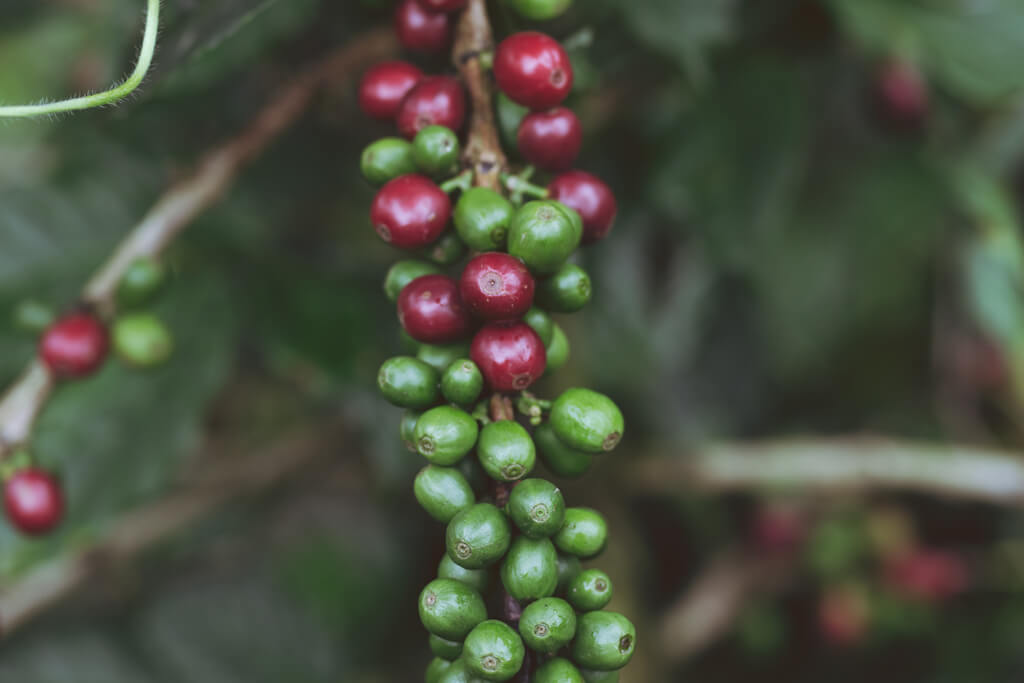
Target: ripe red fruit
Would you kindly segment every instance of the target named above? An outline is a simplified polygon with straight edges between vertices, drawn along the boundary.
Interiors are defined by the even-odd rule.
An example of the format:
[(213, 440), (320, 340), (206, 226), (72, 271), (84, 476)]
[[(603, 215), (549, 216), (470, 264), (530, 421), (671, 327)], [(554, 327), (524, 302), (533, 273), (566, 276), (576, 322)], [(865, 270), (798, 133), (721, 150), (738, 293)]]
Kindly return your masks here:
[(466, 108), (465, 94), (461, 85), (456, 79), (446, 76), (431, 76), (423, 79), (408, 93), (400, 105), (396, 120), (400, 133), (409, 140), (413, 139), (420, 130), (431, 125), (443, 126), (458, 132), (464, 123)]
[(870, 607), (863, 591), (856, 586), (831, 588), (821, 596), (818, 606), (818, 623), (822, 636), (827, 640), (837, 645), (850, 646), (862, 641), (867, 634), (870, 623)]
[(59, 484), (51, 474), (38, 468), (28, 468), (15, 473), (4, 483), (4, 506), (7, 518), (13, 527), (25, 534), (34, 535), (44, 534), (54, 528), (61, 520), (64, 508), (63, 497)]
[(495, 54), (493, 69), (498, 86), (510, 99), (517, 103), (535, 110), (544, 110), (558, 105), (569, 95), (573, 80), (573, 72), (568, 55), (559, 43), (552, 38), (540, 32), (528, 31), (513, 34), (500, 43)]
[(791, 552), (806, 538), (807, 524), (805, 515), (801, 509), (795, 505), (783, 503), (769, 503), (761, 506), (755, 512), (751, 530), (752, 539), (757, 549), (767, 553)]
[(543, 374), (546, 367), (546, 351), (538, 334), (528, 325), (520, 321), (489, 322), (476, 333), (471, 344), (470, 358), (480, 369), (489, 386), (496, 391), (517, 391), (525, 389)]
[(451, 205), (449, 197), (430, 179), (415, 173), (392, 179), (379, 190), (371, 206), (370, 217), (375, 230), (384, 241), (401, 248), (414, 248), (428, 245), (439, 238), (451, 216)]
[(460, 282), (460, 291), (463, 302), (471, 312), (479, 317), (490, 320), (504, 320), (521, 317), (532, 305), (535, 286), (534, 279), (522, 261), (508, 254), (499, 252), (488, 252), (476, 256), (470, 260), (463, 271)]
[(92, 373), (101, 366), (106, 357), (109, 345), (108, 333), (104, 324), (92, 314), (84, 312), (76, 312), (59, 319), (44, 333), (40, 342), (39, 353), (44, 363), (58, 376), (64, 378), (73, 378), (82, 377)]
[(894, 589), (903, 595), (920, 600), (938, 602), (952, 597), (966, 589), (969, 579), (967, 567), (961, 557), (950, 552), (939, 550), (917, 549), (892, 558), (885, 564), (885, 578)]
[(399, 322), (407, 333), (417, 341), (434, 344), (450, 343), (466, 338), (472, 330), (472, 319), (461, 300), (456, 282), (448, 276), (438, 274), (425, 275), (415, 279), (402, 289), (397, 302)]
[(404, 48), (413, 51), (427, 53), (438, 53), (447, 49), (451, 39), (452, 29), (449, 14), (428, 11), (416, 0), (402, 0), (396, 8), (394, 16), (394, 27), (399, 41)]
[(578, 118), (569, 108), (558, 107), (545, 112), (535, 112), (528, 115), (522, 121), (518, 130), (517, 143), (519, 151), (527, 161), (543, 169), (551, 171), (562, 171), (570, 168), (578, 156), (582, 143), (582, 129)]
[(894, 60), (882, 65), (877, 77), (877, 93), (883, 112), (893, 123), (911, 126), (919, 124), (928, 113), (930, 96), (927, 81), (917, 66), (911, 62), (900, 60)]
[(603, 239), (611, 230), (617, 213), (617, 204), (611, 189), (597, 177), (583, 171), (573, 170), (558, 175), (549, 185), (550, 197), (576, 210), (583, 220), (583, 229), (582, 244), (589, 244)]
[(464, 8), (468, 0), (418, 0), (423, 7), (432, 12), (452, 12)]
[(423, 77), (421, 70), (414, 65), (401, 61), (388, 61), (373, 66), (363, 76), (359, 89), (359, 106), (368, 117), (380, 120), (391, 120), (397, 115), (402, 101), (407, 94)]

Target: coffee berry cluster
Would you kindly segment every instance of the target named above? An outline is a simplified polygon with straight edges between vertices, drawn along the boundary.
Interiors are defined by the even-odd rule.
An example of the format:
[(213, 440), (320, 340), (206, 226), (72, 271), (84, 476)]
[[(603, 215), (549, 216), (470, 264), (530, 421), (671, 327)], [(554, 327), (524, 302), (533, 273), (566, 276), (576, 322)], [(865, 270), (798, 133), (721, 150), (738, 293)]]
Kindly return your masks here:
[[(602, 570), (580, 565), (600, 554), (607, 542), (608, 524), (597, 510), (568, 506), (558, 485), (533, 475), (539, 460), (554, 476), (580, 476), (595, 456), (615, 449), (624, 433), (623, 414), (610, 398), (585, 388), (571, 388), (549, 401), (528, 391), (538, 379), (567, 363), (570, 343), (551, 315), (577, 312), (588, 303), (593, 288), (587, 272), (569, 261), (578, 247), (603, 239), (612, 227), (617, 207), (610, 189), (593, 175), (572, 169), (583, 140), (579, 120), (563, 103), (572, 88), (573, 72), (567, 53), (555, 39), (530, 30), (507, 36), (490, 55), (481, 55), (499, 91), (495, 104), (504, 120), (514, 115), (515, 148), (506, 151), (526, 163), (517, 175), (505, 168), (499, 190), (480, 181), (462, 151), (468, 104), (463, 82), (450, 75), (427, 75), (410, 62), (389, 61), (369, 69), (359, 87), (360, 108), (371, 118), (393, 122), (398, 134), (372, 142), (362, 154), (362, 174), (378, 188), (369, 213), (378, 237), (408, 254), (387, 272), (383, 288), (395, 306), (409, 354), (385, 360), (378, 374), (379, 389), (389, 402), (406, 410), (399, 429), (404, 443), (427, 462), (413, 483), (415, 497), (429, 515), (446, 526), (445, 551), (434, 579), (419, 594), (419, 611), (434, 656), (424, 676), (427, 683), (512, 680), (551, 683), (614, 681), (635, 652), (635, 627), (625, 616), (605, 609), (612, 596), (612, 581)], [(408, 49), (423, 50), (428, 43), (441, 47), (466, 0), (404, 0), (395, 13), (399, 39)], [(413, 14), (439, 28), (432, 42), (410, 29)], [(562, 10), (567, 3), (535, 2), (516, 5)], [(533, 173), (552, 174), (546, 187), (530, 183)]]

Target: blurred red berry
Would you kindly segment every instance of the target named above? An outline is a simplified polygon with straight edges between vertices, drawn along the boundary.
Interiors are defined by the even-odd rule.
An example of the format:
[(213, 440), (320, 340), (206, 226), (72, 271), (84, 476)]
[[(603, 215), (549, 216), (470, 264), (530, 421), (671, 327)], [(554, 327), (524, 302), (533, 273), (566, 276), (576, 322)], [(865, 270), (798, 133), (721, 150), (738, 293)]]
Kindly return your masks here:
[(446, 76), (431, 76), (425, 78), (410, 91), (400, 105), (396, 120), (399, 132), (408, 139), (413, 139), (419, 131), (428, 126), (437, 125), (445, 127), (457, 132), (462, 128), (466, 111), (466, 102), (463, 87), (456, 79)]
[(62, 520), (64, 506), (63, 497), (59, 484), (52, 474), (37, 468), (27, 468), (13, 474), (4, 484), (4, 507), (7, 518), (13, 527), (26, 535), (40, 535), (49, 532)]
[(108, 332), (104, 324), (95, 316), (86, 312), (75, 312), (58, 320), (44, 333), (40, 342), (39, 353), (44, 363), (58, 376), (64, 378), (74, 378), (86, 376), (97, 370), (106, 358), (109, 344)]
[(582, 130), (579, 120), (569, 108), (558, 107), (547, 111), (531, 113), (523, 119), (518, 130), (517, 145), (520, 154), (529, 162), (543, 169), (551, 171), (562, 171), (570, 168), (578, 156), (582, 143)]
[(789, 552), (799, 546), (807, 534), (807, 522), (802, 510), (794, 505), (773, 502), (762, 505), (755, 512), (751, 529), (752, 541), (758, 550), (769, 553)]
[(399, 41), (403, 47), (411, 51), (426, 53), (440, 53), (447, 49), (451, 40), (452, 32), (451, 20), (448, 14), (428, 11), (418, 0), (401, 0), (396, 8), (394, 16), (394, 27)]
[(617, 203), (611, 189), (602, 181), (594, 175), (578, 170), (573, 170), (558, 175), (549, 185), (550, 197), (577, 211), (582, 218), (584, 227), (581, 243), (586, 245), (605, 238), (612, 228), (617, 214)]
[(877, 93), (884, 113), (892, 122), (905, 125), (915, 125), (921, 123), (929, 112), (930, 98), (928, 84), (924, 75), (916, 65), (911, 62), (903, 60), (892, 60), (882, 65), (877, 76)]
[(397, 115), (402, 101), (411, 89), (422, 79), (423, 75), (418, 67), (403, 61), (391, 61), (378, 64), (370, 68), (364, 75), (359, 88), (359, 103), (362, 110), (367, 116), (379, 120), (391, 120)]
[(867, 634), (870, 623), (870, 607), (864, 592), (859, 586), (842, 586), (829, 588), (821, 595), (818, 606), (818, 623), (821, 634), (824, 639), (836, 645), (849, 646), (861, 642)]
[(969, 573), (966, 565), (961, 557), (952, 552), (933, 549), (916, 549), (889, 559), (885, 564), (884, 573), (886, 581), (895, 591), (907, 597), (924, 601), (937, 602), (948, 599), (964, 591), (969, 583)]

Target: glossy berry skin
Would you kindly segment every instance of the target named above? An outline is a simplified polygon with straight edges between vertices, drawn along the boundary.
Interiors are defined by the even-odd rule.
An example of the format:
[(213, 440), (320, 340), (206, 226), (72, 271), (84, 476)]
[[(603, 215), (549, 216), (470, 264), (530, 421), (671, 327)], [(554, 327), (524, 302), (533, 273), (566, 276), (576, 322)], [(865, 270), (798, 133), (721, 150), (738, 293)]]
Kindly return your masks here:
[(419, 344), (416, 357), (429, 365), (442, 374), (455, 361), (468, 356), (469, 348), (468, 341), (447, 345)]
[(554, 594), (558, 578), (557, 551), (549, 539), (530, 539), (522, 536), (513, 541), (503, 561), (500, 572), (503, 585), (507, 593), (517, 600), (524, 601), (548, 597)]
[(571, 168), (579, 154), (582, 144), (582, 128), (576, 115), (569, 108), (557, 107), (547, 111), (530, 113), (522, 121), (517, 132), (517, 146), (520, 153), (525, 160), (545, 170), (556, 172)]
[(563, 495), (558, 487), (546, 480), (537, 478), (522, 480), (511, 492), (506, 509), (512, 521), (527, 538), (544, 538), (552, 536), (561, 528), (565, 514), (565, 504)]
[(432, 634), (447, 640), (461, 640), (476, 626), (486, 619), (486, 607), (479, 592), (463, 583), (450, 579), (436, 579), (428, 584), (420, 594), (419, 603), (420, 618), (425, 628)]
[(544, 373), (546, 365), (546, 351), (540, 338), (534, 330), (523, 322), (494, 322), (486, 325), (477, 332), (471, 344), (470, 357), (480, 369), (489, 386), (496, 391), (519, 391), (527, 388)]
[(590, 300), (592, 293), (592, 284), (589, 275), (580, 267), (574, 264), (566, 263), (550, 276), (537, 283), (537, 302), (546, 309), (552, 311), (560, 313), (573, 313), (582, 309)]
[(373, 185), (380, 186), (400, 176), (417, 173), (418, 168), (413, 157), (413, 151), (411, 143), (403, 139), (395, 137), (386, 137), (377, 140), (366, 147), (362, 153), (360, 165), (362, 174), (367, 181)]
[(553, 403), (550, 415), (550, 423), (557, 437), (569, 447), (592, 453), (606, 452), (615, 449), (624, 434), (624, 420), (621, 412), (614, 402), (603, 394), (585, 388), (573, 388), (565, 391)]
[(461, 195), (455, 206), (453, 217), (456, 230), (464, 242), (471, 248), (478, 251), (490, 251), (503, 248), (506, 244), (508, 233), (515, 211), (514, 207), (510, 201), (490, 188), (472, 188)]
[(618, 208), (614, 195), (609, 187), (597, 177), (584, 171), (572, 170), (558, 175), (548, 186), (550, 197), (577, 211), (583, 220), (583, 229), (582, 244), (590, 244), (605, 238), (613, 227)]
[(533, 276), (519, 259), (501, 252), (488, 252), (474, 257), (467, 264), (460, 279), (460, 293), (464, 303), (475, 316), (488, 320), (506, 320), (520, 317), (532, 306), (535, 284)]
[(596, 556), (604, 549), (608, 535), (607, 523), (598, 511), (588, 508), (567, 508), (565, 518), (562, 527), (553, 538), (555, 544), (561, 551), (585, 559)]
[(578, 611), (585, 612), (603, 609), (610, 601), (613, 595), (612, 583), (607, 574), (598, 569), (587, 569), (575, 577), (569, 584), (567, 592), (567, 599)]
[(433, 654), (437, 657), (449, 661), (453, 661), (459, 658), (462, 652), (463, 646), (462, 642), (449, 640), (441, 638), (432, 634), (429, 637), (429, 646)]
[(415, 279), (424, 275), (441, 274), (440, 268), (434, 264), (416, 260), (402, 260), (393, 264), (387, 272), (384, 283), (384, 291), (390, 301), (396, 302), (402, 289)]
[(446, 174), (453, 170), (460, 153), (460, 145), (457, 137), (453, 131), (443, 126), (431, 125), (421, 129), (416, 135), (413, 142), (413, 156), (418, 167), (424, 172), (434, 176)]
[(39, 354), (43, 362), (60, 378), (78, 378), (86, 376), (97, 370), (105, 360), (109, 345), (109, 339), (107, 330), (103, 323), (94, 315), (84, 312), (75, 312), (58, 319), (42, 336), (39, 348)]
[(441, 126), (457, 132), (461, 129), (465, 119), (466, 109), (465, 93), (462, 86), (456, 79), (446, 76), (430, 76), (425, 78), (412, 89), (401, 103), (396, 119), (396, 123), (401, 136), (413, 141), (418, 133), (429, 126)]
[(425, 255), (433, 262), (442, 266), (447, 266), (461, 261), (467, 252), (466, 246), (455, 232), (451, 230), (446, 230), (434, 244), (427, 248)]
[(467, 359), (459, 359), (449, 365), (442, 374), (441, 383), (441, 390), (446, 400), (458, 405), (469, 405), (476, 401), (483, 389), (484, 383), (483, 376), (476, 364)]
[(581, 673), (569, 660), (562, 658), (555, 658), (548, 661), (536, 670), (532, 679), (533, 683), (587, 683)]
[(378, 373), (378, 386), (385, 399), (396, 406), (412, 409), (424, 409), (436, 403), (438, 398), (438, 374), (436, 370), (418, 359), (406, 356), (398, 356), (384, 361)]
[(461, 659), (452, 662), (449, 668), (437, 679), (436, 683), (480, 683), (480, 679), (471, 673), (467, 667), (465, 660)]
[(572, 646), (573, 660), (582, 667), (602, 671), (610, 671), (620, 669), (628, 664), (634, 653), (636, 636), (635, 627), (627, 618), (618, 613), (606, 611), (596, 611), (583, 614), (578, 618), (576, 637)]
[(432, 12), (453, 12), (462, 9), (466, 4), (467, 0), (418, 0), (423, 7)]
[(475, 503), (475, 495), (466, 479), (458, 469), (430, 465), (420, 471), (414, 481), (414, 493), (417, 500), (430, 516), (436, 520), (446, 524), (460, 511), (469, 507)]
[(547, 372), (553, 372), (558, 370), (564, 366), (568, 361), (570, 354), (570, 346), (567, 337), (561, 327), (556, 324), (553, 329), (552, 340), (546, 347), (547, 359)]
[(534, 110), (545, 110), (559, 105), (569, 94), (573, 81), (573, 72), (568, 55), (559, 43), (549, 36), (534, 30), (512, 34), (498, 45), (494, 59), (493, 71), (499, 88), (513, 101)]
[(449, 524), (446, 531), (446, 546), (449, 557), (458, 565), (468, 569), (480, 569), (496, 562), (503, 557), (511, 541), (511, 529), (505, 515), (494, 505), (487, 503), (479, 503), (458, 513)]
[(414, 437), (415, 424), (422, 413), (414, 410), (405, 410), (400, 421), (399, 433), (405, 447), (411, 452), (416, 452)]
[(555, 474), (564, 477), (579, 477), (587, 471), (592, 464), (593, 458), (592, 454), (572, 448), (566, 445), (558, 438), (549, 422), (544, 422), (535, 429), (533, 436), (539, 454), (546, 467)]
[(60, 486), (52, 474), (41, 469), (30, 467), (14, 473), (4, 484), (4, 507), (7, 519), (12, 526), (23, 534), (34, 536), (45, 534), (55, 528), (62, 518), (64, 509), (63, 495)]
[[(436, 655), (428, 665), (424, 675), (424, 679), (426, 683), (439, 683), (444, 675), (452, 666), (454, 662)], [(433, 650), (433, 640), (436, 636), (431, 635), (431, 646)], [(452, 641), (444, 641), (447, 642), (454, 642)]]
[(170, 330), (158, 317), (150, 313), (132, 313), (118, 318), (113, 325), (112, 332), (113, 347), (119, 358), (129, 365), (138, 368), (154, 367), (165, 362), (173, 352), (174, 344)]
[(518, 131), (523, 119), (530, 113), (529, 109), (512, 101), (508, 96), (499, 91), (495, 99), (495, 114), (502, 144), (511, 152), (516, 152)]
[(454, 280), (444, 275), (425, 275), (414, 280), (403, 288), (399, 296), (397, 304), (399, 320), (403, 328), (414, 339), (420, 342), (434, 344), (451, 343), (467, 337), (472, 330), (473, 322), (468, 312), (463, 305), (458, 290), (458, 286)]
[(564, 592), (570, 584), (582, 571), (580, 559), (572, 555), (566, 555), (560, 553), (558, 557), (558, 580), (557, 591)]
[(507, 681), (517, 674), (522, 667), (525, 656), (525, 648), (519, 635), (505, 623), (497, 620), (487, 620), (478, 625), (466, 638), (464, 645), (463, 660), (470, 672), (486, 681)]
[[(577, 619), (572, 607), (565, 601), (558, 598), (545, 597), (526, 606), (523, 610), (518, 627), (525, 644), (532, 649), (544, 653), (554, 653), (572, 641), (576, 631)], [(558, 679), (563, 682), (567, 679)]]
[(482, 466), (489, 476), (496, 481), (509, 482), (518, 480), (527, 475), (534, 467), (536, 460), (536, 453), (532, 439), (524, 427), (511, 419), (488, 423), (481, 431), (477, 447), (477, 455)]
[(421, 70), (408, 62), (400, 61), (388, 61), (377, 64), (366, 71), (360, 84), (358, 94), (359, 105), (364, 114), (373, 119), (384, 121), (391, 120), (397, 115), (401, 102), (409, 92), (423, 77)]
[(451, 40), (452, 32), (451, 20), (448, 14), (428, 11), (418, 0), (401, 0), (395, 10), (393, 25), (400, 44), (406, 49), (415, 52), (434, 54), (446, 51)]
[(391, 180), (379, 190), (372, 203), (370, 217), (375, 230), (384, 241), (398, 248), (416, 248), (428, 245), (440, 237), (451, 215), (451, 203), (447, 195), (428, 178), (417, 174), (409, 174)]
[(479, 428), (475, 419), (463, 410), (450, 406), (438, 406), (427, 411), (418, 419), (414, 431), (414, 442), (418, 452), (434, 465), (448, 466), (454, 465), (472, 450), (477, 441)]
[(528, 325), (537, 333), (545, 347), (549, 345), (553, 339), (555, 323), (548, 314), (539, 308), (531, 307), (523, 316), (523, 321)]
[(487, 569), (466, 569), (455, 563), (446, 552), (442, 557), (438, 567), (437, 574), (439, 578), (447, 578), (459, 581), (471, 587), (484, 594), (487, 589), (489, 581), (489, 575)]
[(532, 272), (544, 275), (557, 271), (578, 246), (582, 236), (582, 220), (576, 212), (562, 204), (547, 199), (528, 202), (518, 209), (511, 223), (508, 238), (508, 253), (522, 260)]

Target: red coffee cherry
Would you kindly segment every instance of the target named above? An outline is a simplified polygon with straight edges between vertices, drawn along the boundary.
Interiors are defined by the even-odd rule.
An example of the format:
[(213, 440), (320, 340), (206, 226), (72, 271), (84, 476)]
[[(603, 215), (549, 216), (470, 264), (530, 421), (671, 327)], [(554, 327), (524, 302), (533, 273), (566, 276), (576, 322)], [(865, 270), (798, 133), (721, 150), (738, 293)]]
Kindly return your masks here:
[(408, 50), (424, 53), (439, 53), (446, 50), (451, 40), (452, 30), (449, 14), (428, 11), (418, 0), (402, 0), (396, 8), (394, 16), (394, 27), (400, 44)]
[(401, 325), (412, 338), (420, 342), (434, 344), (451, 343), (468, 337), (472, 329), (472, 319), (461, 300), (457, 283), (451, 277), (439, 275), (425, 275), (415, 279), (403, 288), (398, 299), (398, 317)]
[(471, 344), (470, 359), (477, 364), (489, 386), (496, 391), (519, 391), (527, 388), (542, 375), (546, 367), (546, 352), (542, 341), (537, 333), (528, 325), (520, 321), (489, 322), (476, 333)]
[(423, 75), (419, 68), (409, 63), (401, 61), (388, 61), (373, 66), (363, 76), (359, 89), (359, 106), (366, 115), (377, 120), (391, 120), (397, 115), (402, 101), (411, 89), (422, 79)]
[(499, 252), (488, 252), (477, 256), (470, 260), (463, 271), (460, 282), (460, 291), (463, 302), (472, 313), (487, 320), (506, 320), (522, 316), (532, 306), (535, 284), (534, 279), (522, 261), (508, 254)]
[(614, 195), (608, 186), (597, 177), (583, 171), (575, 170), (560, 174), (549, 184), (550, 197), (576, 210), (583, 220), (583, 229), (582, 244), (589, 244), (603, 239), (611, 230), (617, 213), (617, 205)]
[(93, 315), (85, 312), (76, 312), (57, 320), (44, 334), (40, 342), (39, 353), (44, 363), (60, 378), (74, 378), (86, 376), (97, 370), (102, 364), (106, 357), (109, 345), (108, 332), (103, 322)]
[(4, 506), (7, 518), (12, 526), (22, 533), (30, 535), (40, 535), (49, 532), (61, 521), (64, 507), (63, 496), (58, 482), (49, 472), (36, 468), (27, 468), (13, 474), (4, 484)]
[(420, 4), (429, 11), (434, 12), (453, 12), (464, 8), (468, 0), (419, 0)]
[(578, 155), (582, 144), (582, 129), (578, 118), (569, 108), (558, 107), (545, 112), (535, 112), (528, 115), (522, 121), (518, 130), (517, 145), (520, 152), (527, 161), (543, 169), (551, 171), (563, 171), (571, 167)]
[(378, 192), (372, 203), (370, 217), (375, 230), (382, 239), (396, 247), (408, 249), (426, 246), (439, 238), (451, 216), (451, 205), (449, 197), (430, 179), (415, 173), (398, 177), (385, 184)]
[(573, 73), (568, 55), (559, 43), (545, 34), (533, 31), (513, 34), (500, 43), (495, 54), (493, 69), (498, 86), (510, 99), (517, 103), (535, 110), (545, 110), (558, 105), (567, 97), (572, 87)]
[(919, 124), (926, 118), (929, 109), (930, 99), (928, 84), (923, 74), (917, 66), (911, 62), (903, 60), (894, 60), (888, 62), (881, 67), (877, 77), (877, 95), (884, 113), (894, 124), (913, 126)]
[(409, 140), (413, 139), (420, 130), (431, 125), (439, 125), (457, 132), (461, 129), (465, 118), (466, 108), (465, 94), (461, 85), (456, 79), (446, 76), (431, 76), (425, 78), (410, 91), (400, 105), (396, 120), (400, 133)]
[(966, 589), (969, 583), (969, 574), (966, 565), (961, 557), (951, 552), (932, 549), (915, 549), (889, 559), (886, 563), (884, 572), (886, 580), (897, 592), (908, 597), (924, 601), (938, 602), (952, 597)]
[(819, 600), (818, 607), (818, 621), (820, 633), (827, 641), (840, 646), (852, 646), (862, 641), (867, 635), (870, 625), (870, 606), (863, 591), (854, 586), (829, 587)]

